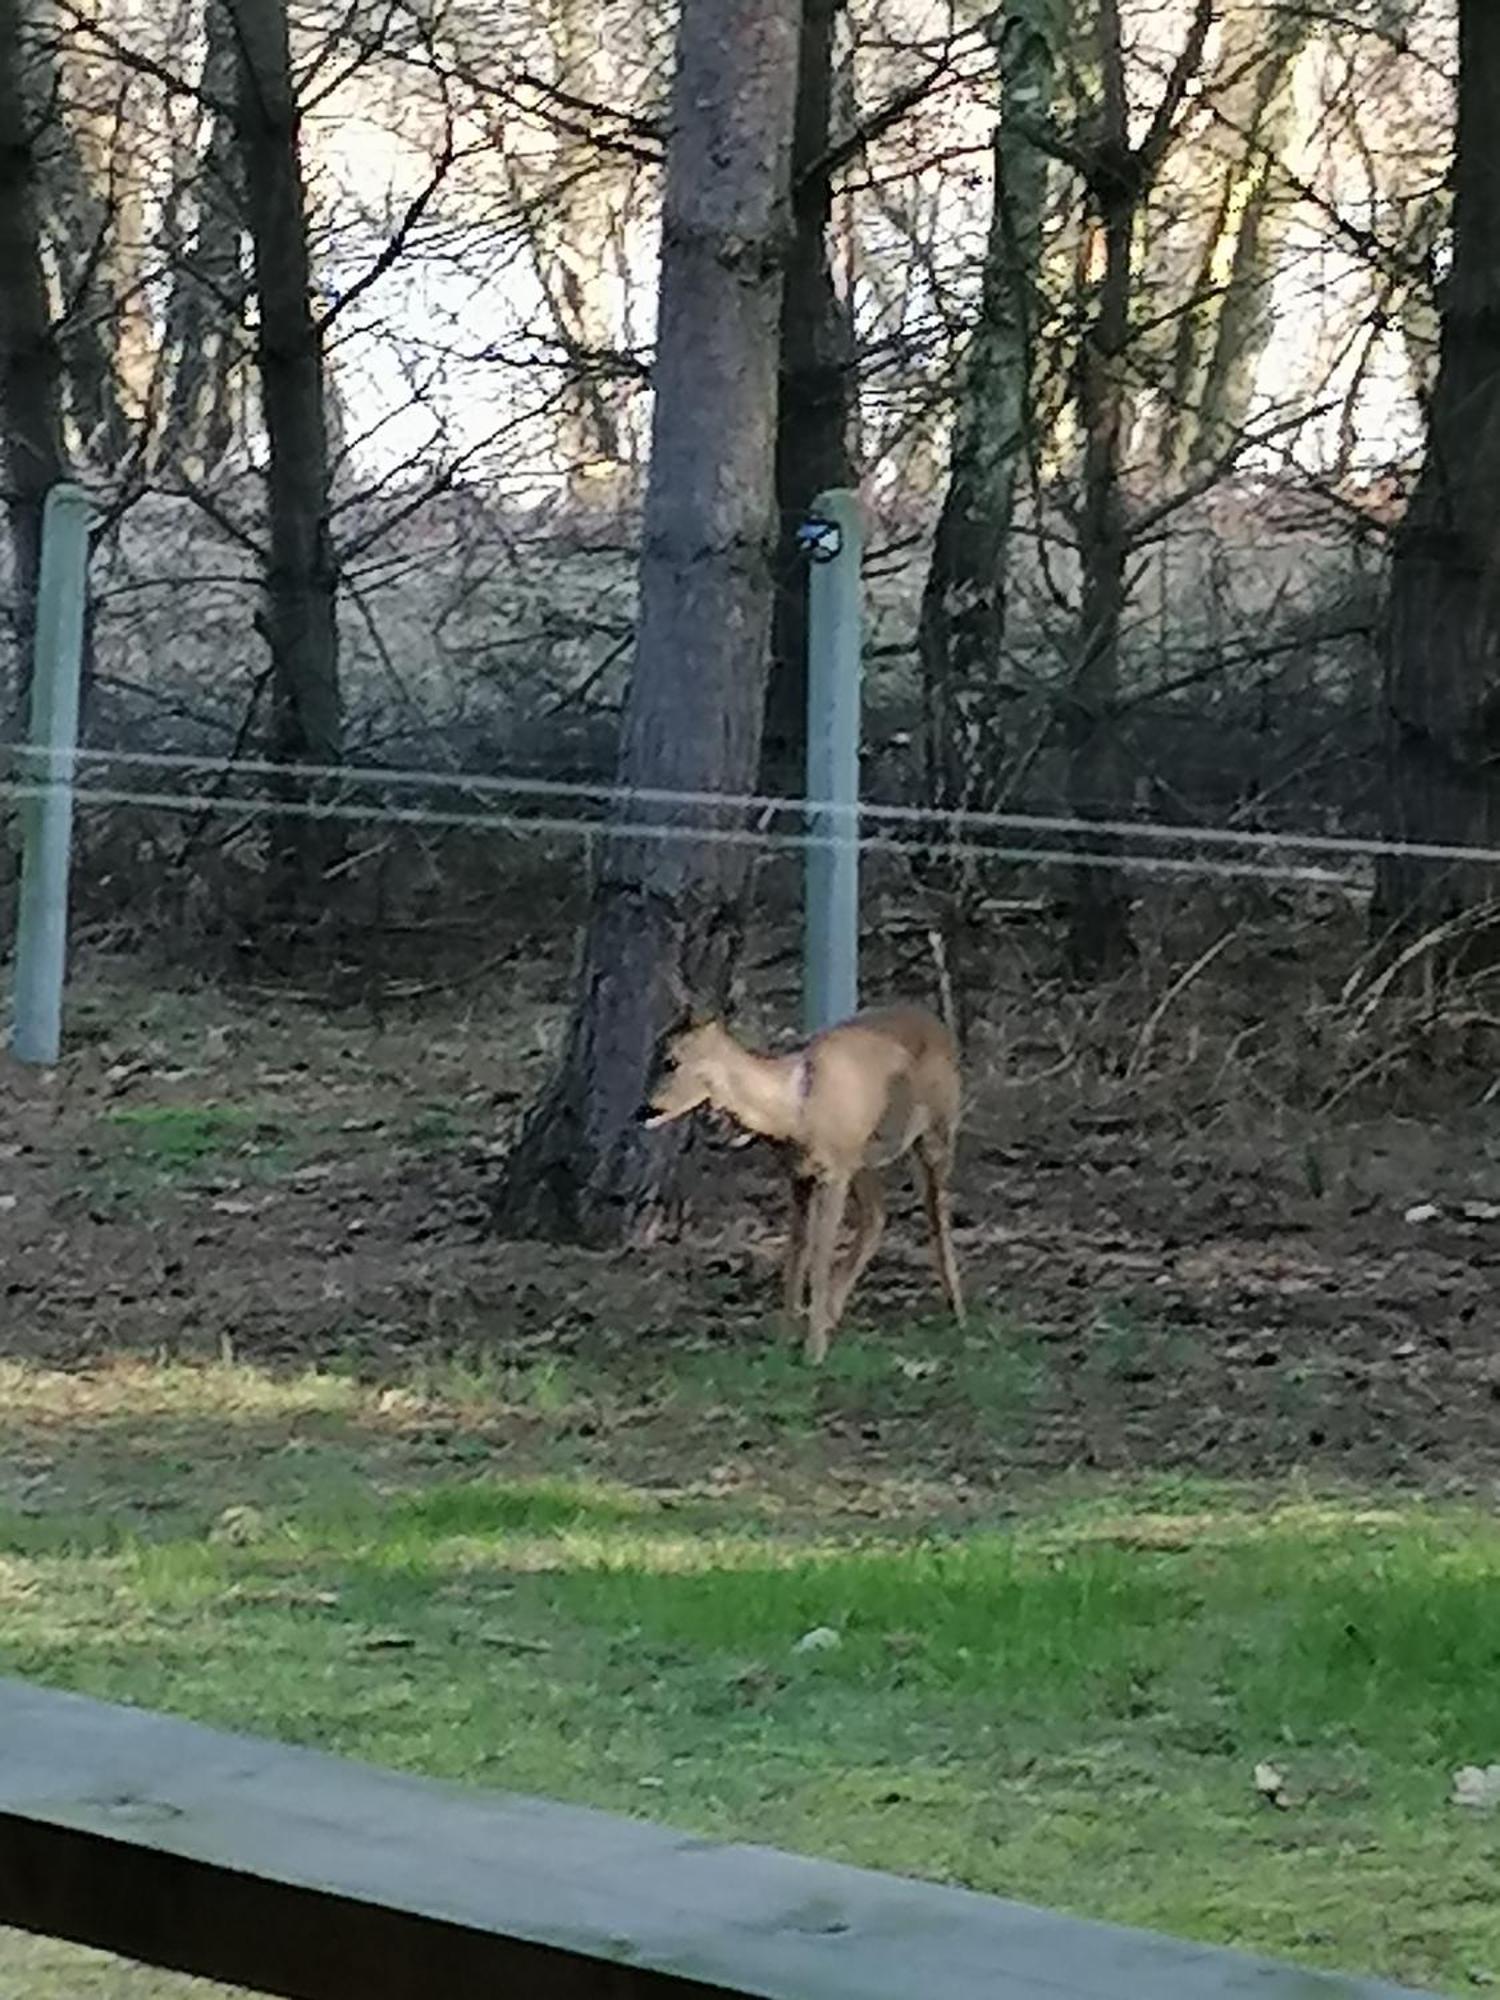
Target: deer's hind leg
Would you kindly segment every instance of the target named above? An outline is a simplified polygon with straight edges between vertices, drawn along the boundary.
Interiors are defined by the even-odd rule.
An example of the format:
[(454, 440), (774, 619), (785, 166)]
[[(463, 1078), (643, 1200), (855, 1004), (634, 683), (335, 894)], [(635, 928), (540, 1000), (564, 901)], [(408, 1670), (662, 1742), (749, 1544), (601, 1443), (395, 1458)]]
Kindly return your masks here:
[(805, 1175), (794, 1173), (790, 1181), (790, 1218), (783, 1265), (783, 1309), (788, 1320), (794, 1323), (801, 1317), (807, 1305), (810, 1249), (809, 1226), (811, 1204), (815, 1183)]
[(916, 1149), (937, 1275), (955, 1320), (960, 1327), (965, 1324), (965, 1311), (958, 1265), (952, 1237), (950, 1185), (954, 1149), (951, 1131), (929, 1130), (918, 1140)]
[(841, 1176), (816, 1181), (809, 1208), (810, 1309), (805, 1348), (806, 1359), (818, 1364), (825, 1358), (835, 1322), (833, 1264), (839, 1230), (851, 1181)]

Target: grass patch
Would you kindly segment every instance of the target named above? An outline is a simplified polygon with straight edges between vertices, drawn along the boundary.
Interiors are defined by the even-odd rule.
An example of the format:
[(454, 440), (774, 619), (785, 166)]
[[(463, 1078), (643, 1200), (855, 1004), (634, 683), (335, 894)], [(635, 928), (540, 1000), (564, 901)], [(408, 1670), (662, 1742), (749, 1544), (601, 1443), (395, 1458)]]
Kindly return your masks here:
[(197, 1187), (231, 1178), (235, 1186), (272, 1182), (284, 1176), (294, 1164), (298, 1149), (288, 1127), (266, 1111), (234, 1104), (213, 1103), (198, 1105), (146, 1105), (113, 1109), (101, 1120), (101, 1144), (84, 1157), (83, 1178), (94, 1199), (125, 1206), (163, 1188)]
[(1003, 1321), (981, 1318), (963, 1335), (946, 1322), (912, 1322), (899, 1343), (853, 1326), (841, 1332), (821, 1369), (809, 1370), (791, 1336), (735, 1346), (716, 1344), (674, 1359), (672, 1372), (656, 1386), (663, 1399), (689, 1410), (731, 1410), (776, 1430), (809, 1432), (831, 1416), (856, 1406), (866, 1420), (921, 1420), (958, 1410), (969, 1427), (1000, 1437), (1022, 1429), (1053, 1386), (1036, 1337)]
[(462, 1146), (485, 1127), (485, 1108), (479, 1105), (449, 1102), (432, 1102), (415, 1108), (406, 1124), (406, 1137), (411, 1144), (423, 1150), (440, 1152)]
[[(958, 1529), (909, 1511), (880, 1521), (605, 1481), (576, 1470), (577, 1438), (534, 1441), (525, 1474), (493, 1440), (497, 1398), (516, 1397), (530, 1428), (598, 1392), (582, 1379), (452, 1377), (453, 1406), (354, 1382), (225, 1367), (68, 1376), (7, 1370), (0, 1508), (0, 1669), (450, 1778), (547, 1793), (1114, 1918), (1458, 1992), (1500, 1969), (1500, 1819), (1465, 1815), (1446, 1802), (1454, 1766), (1500, 1758), (1500, 1538), (1481, 1510), (1164, 1479), (1063, 1485), (1016, 1500), (1013, 1516)], [(737, 1354), (701, 1356), (677, 1382), (685, 1408), (721, 1397), (809, 1424), (838, 1383)], [(853, 1339), (835, 1350), (867, 1400), (923, 1394), (936, 1335), (884, 1354)], [(67, 1964), (0, 1936), (0, 1985), (45, 1999), (91, 1989)], [(1257, 1795), (1251, 1773), (1262, 1758), (1285, 1770), (1290, 1804), (1276, 1812)], [(122, 1972), (103, 1992), (166, 1994), (176, 1985)], [(1034, 1378), (1019, 1335), (1007, 1385)], [(430, 1455), (435, 1439), (456, 1451), (463, 1475)], [(962, 1368), (965, 1349), (948, 1335), (946, 1367)], [(826, 1648), (800, 1645), (816, 1627), (837, 1635)]]
[(168, 1168), (195, 1165), (203, 1160), (241, 1146), (255, 1138), (277, 1142), (282, 1136), (282, 1128), (276, 1121), (240, 1106), (221, 1104), (198, 1105), (158, 1105), (117, 1109), (107, 1114), (106, 1123), (125, 1136), (132, 1154)]

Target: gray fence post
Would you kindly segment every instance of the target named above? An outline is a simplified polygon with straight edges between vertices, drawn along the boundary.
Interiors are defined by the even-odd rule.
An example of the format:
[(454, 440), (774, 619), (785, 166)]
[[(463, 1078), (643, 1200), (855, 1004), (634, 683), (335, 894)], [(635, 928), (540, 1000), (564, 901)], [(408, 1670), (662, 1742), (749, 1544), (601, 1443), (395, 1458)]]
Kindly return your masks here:
[(851, 1014), (858, 1005), (859, 887), (859, 814), (862, 646), (862, 525), (858, 496), (838, 488), (818, 495), (800, 532), (801, 548), (810, 562), (808, 632), (809, 655), (806, 796), (818, 809), (807, 813), (809, 840), (805, 868), (804, 1017), (809, 1034)]
[(77, 746), (91, 507), (86, 493), (72, 484), (58, 484), (45, 501), (28, 742), (18, 764), (26, 794), (23, 813), (24, 847), (16, 936), (12, 1053), (23, 1062), (50, 1066), (59, 1060), (66, 953), (75, 756)]

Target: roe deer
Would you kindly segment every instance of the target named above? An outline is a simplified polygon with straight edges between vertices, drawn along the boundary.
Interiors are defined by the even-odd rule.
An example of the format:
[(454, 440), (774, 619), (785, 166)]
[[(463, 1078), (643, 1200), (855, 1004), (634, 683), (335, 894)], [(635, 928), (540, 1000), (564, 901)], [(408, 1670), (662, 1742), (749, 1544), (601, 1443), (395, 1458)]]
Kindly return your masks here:
[[(963, 1325), (964, 1312), (951, 1228), (949, 1189), (960, 1106), (960, 1083), (955, 1039), (937, 1017), (916, 1005), (870, 1008), (821, 1032), (802, 1048), (784, 1055), (756, 1054), (739, 1043), (717, 1019), (687, 1027), (673, 1034), (663, 1050), (661, 1071), (640, 1116), (647, 1126), (663, 1125), (707, 1105), (725, 1114), (746, 1133), (776, 1141), (786, 1154), (792, 1180), (792, 1214), (784, 1266), (785, 1310), (794, 1321), (808, 1308), (805, 1354), (821, 1363), (853, 1289), (880, 1242), (886, 1206), (878, 1169), (913, 1151), (920, 1169), (938, 1276), (956, 1321)], [(839, 1229), (850, 1194), (855, 1204), (855, 1238), (847, 1255), (834, 1266)]]

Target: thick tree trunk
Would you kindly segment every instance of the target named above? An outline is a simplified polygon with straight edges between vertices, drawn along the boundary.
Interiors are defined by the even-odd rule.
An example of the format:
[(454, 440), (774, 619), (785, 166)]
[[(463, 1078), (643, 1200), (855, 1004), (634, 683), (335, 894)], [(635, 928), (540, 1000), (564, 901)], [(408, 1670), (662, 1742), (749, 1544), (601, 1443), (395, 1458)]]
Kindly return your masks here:
[(24, 722), (30, 689), (43, 507), (48, 489), (64, 475), (65, 463), (60, 411), (61, 355), (49, 307), (41, 255), (33, 127), (23, 75), (27, 59), (21, 20), (21, 0), (0, 0), (0, 425), (13, 584), (15, 664), (7, 690), (0, 679), (5, 714), (16, 724)]
[[(619, 777), (625, 787), (686, 791), (748, 791), (758, 766), (771, 602), (772, 490), (778, 321), (797, 51), (798, 0), (685, 0), (680, 17), (665, 193), (651, 468), (645, 513), (636, 653), (622, 741)], [(605, 1243), (649, 1234), (662, 1222), (684, 1127), (646, 1134), (636, 1118), (658, 1042), (680, 1009), (677, 986), (722, 1006), (738, 947), (747, 850), (700, 839), (631, 837), (646, 816), (662, 828), (702, 826), (703, 812), (626, 802), (606, 845), (594, 891), (577, 1002), (557, 1077), (529, 1116), (498, 1192), (499, 1227)], [(726, 811), (709, 824), (734, 824)]]
[(775, 473), (779, 527), (771, 662), (761, 763), (761, 789), (774, 795), (800, 796), (804, 786), (806, 745), (808, 572), (795, 543), (798, 525), (819, 491), (852, 484), (855, 476), (849, 441), (854, 383), (852, 326), (833, 282), (828, 239), (833, 194), (829, 174), (816, 168), (830, 142), (836, 24), (846, 0), (805, 0), (801, 27), (792, 168), (792, 236), (788, 252), (779, 362), (780, 394)]
[[(1026, 120), (1051, 117), (1055, 57), (1048, 40), (1020, 14), (1000, 21), (1001, 113), (993, 144), (993, 194), (979, 317), (968, 351), (956, 407), (949, 473), (919, 615), (918, 648), (922, 679), (926, 802), (943, 809), (996, 807), (1003, 794), (1006, 702), (1002, 665), (1006, 618), (1006, 568), (1018, 478), (1026, 463), (1031, 417), (1035, 312), (1048, 174), (1047, 156), (1026, 134)], [(1023, 106), (1026, 118), (1008, 115)]]
[[(996, 810), (1006, 802), (1009, 699), (1003, 661), (1006, 627), (1008, 557), (1019, 479), (1028, 461), (1033, 413), (1035, 330), (1049, 161), (1027, 132), (1051, 116), (1054, 92), (1053, 25), (1019, 11), (1004, 11), (995, 24), (1000, 60), (1000, 117), (993, 138), (993, 189), (979, 312), (959, 384), (946, 485), (918, 618), (918, 654), (921, 678), (923, 774), (926, 804), (945, 810)], [(959, 1034), (967, 1034), (970, 989), (967, 961), (977, 930), (982, 875), (973, 862), (938, 859), (921, 870), (938, 903)]]
[[(285, 0), (221, 0), (230, 14), (239, 49), (236, 108), (259, 319), (257, 361), (268, 452), (267, 497), (270, 561), (265, 581), (263, 627), (272, 661), (271, 759), (283, 765), (334, 765), (342, 754), (342, 717), (338, 670), (337, 573), (329, 521), (329, 470), (322, 335), (313, 310), (305, 196), (299, 149), (300, 116), (292, 80)], [(271, 907), (277, 915), (305, 914), (317, 905), (323, 875), (338, 844), (328, 824), (290, 816), (274, 821), (269, 881)], [(306, 789), (292, 782), (288, 796), (304, 798)]]
[(194, 176), (192, 236), (183, 248), (168, 307), (166, 328), (168, 395), (163, 438), (163, 452), (200, 480), (218, 467), (234, 440), (235, 377), (240, 361), (247, 292), (241, 249), (245, 226), (243, 180), (231, 108), (235, 100), (238, 53), (231, 17), (219, 0), (205, 0), (205, 51), (201, 82), (205, 103), (201, 138)]
[[(1426, 453), (1420, 479), (1395, 541), (1387, 619), (1388, 834), (1399, 841), (1500, 846), (1500, 158), (1492, 131), (1500, 94), (1500, 10), (1489, 0), (1460, 0), (1458, 106), (1453, 176), (1452, 264), (1444, 291), (1438, 371), (1430, 402)], [(1500, 898), (1500, 873), (1494, 867), (1393, 856), (1380, 863), (1374, 911), (1376, 934), (1425, 928)]]

